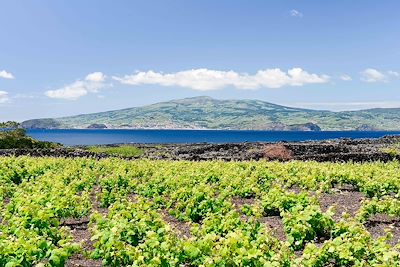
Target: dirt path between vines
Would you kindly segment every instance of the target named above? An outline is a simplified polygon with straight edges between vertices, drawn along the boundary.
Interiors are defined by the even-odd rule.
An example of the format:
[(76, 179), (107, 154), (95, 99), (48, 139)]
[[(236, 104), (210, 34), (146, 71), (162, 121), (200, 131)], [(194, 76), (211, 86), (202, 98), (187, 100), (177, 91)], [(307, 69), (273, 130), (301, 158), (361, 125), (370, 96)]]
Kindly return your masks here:
[[(91, 240), (92, 236), (88, 228), (89, 220), (89, 216), (87, 216), (79, 220), (68, 219), (62, 222), (62, 224), (70, 228), (73, 238), (73, 242), (80, 243), (82, 244), (82, 252), (75, 254), (66, 261), (65, 267), (102, 267), (102, 261), (89, 259), (84, 254), (89, 253), (93, 250), (93, 243)], [(90, 199), (93, 206), (92, 213), (96, 211), (103, 215), (107, 215), (108, 210), (100, 207), (100, 204), (96, 197), (100, 190), (98, 186), (94, 186), (90, 195)]]

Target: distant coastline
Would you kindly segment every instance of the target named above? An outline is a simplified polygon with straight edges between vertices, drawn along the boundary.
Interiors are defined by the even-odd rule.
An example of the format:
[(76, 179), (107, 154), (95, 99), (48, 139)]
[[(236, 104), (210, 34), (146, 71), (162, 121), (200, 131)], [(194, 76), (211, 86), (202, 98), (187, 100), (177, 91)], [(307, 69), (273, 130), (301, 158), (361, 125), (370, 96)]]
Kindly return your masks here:
[(145, 106), (97, 113), (77, 115), (68, 117), (35, 119), (22, 122), (21, 126), (28, 129), (85, 129), (89, 128), (96, 129), (152, 129), (219, 130), (242, 130), (297, 131), (387, 131), (400, 130), (400, 108), (387, 108), (336, 112), (324, 110), (314, 110), (283, 106), (259, 100), (220, 100), (204, 96), (167, 101)]
[(174, 130), (179, 131), (177, 130), (190, 131), (242, 131), (269, 132), (395, 132), (400, 131), (396, 129), (382, 130), (377, 129), (369, 130), (358, 130), (354, 129), (344, 130), (322, 130), (318, 131), (302, 130), (285, 130), (263, 129), (219, 129), (197, 128), (137, 128), (131, 127), (133, 128), (103, 128), (99, 129), (93, 128), (23, 128), (29, 130), (85, 130), (90, 131), (103, 130), (107, 131), (108, 130), (154, 130), (161, 131)]

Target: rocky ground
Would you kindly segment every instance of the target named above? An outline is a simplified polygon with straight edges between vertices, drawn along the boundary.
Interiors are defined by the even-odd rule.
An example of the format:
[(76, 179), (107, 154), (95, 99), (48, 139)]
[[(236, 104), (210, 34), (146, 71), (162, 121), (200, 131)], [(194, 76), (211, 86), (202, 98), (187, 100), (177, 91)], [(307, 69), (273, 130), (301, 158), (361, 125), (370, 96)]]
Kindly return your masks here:
[(152, 159), (191, 160), (211, 160), (216, 159), (229, 161), (234, 160), (238, 161), (245, 160), (257, 160), (261, 159), (278, 160), (288, 160), (292, 159), (301, 160), (330, 161), (348, 161), (350, 160), (358, 162), (376, 160), (386, 161), (391, 160), (395, 157), (399, 158), (398, 155), (390, 155), (387, 151), (388, 148), (393, 148), (400, 143), (400, 136), (389, 136), (384, 138), (374, 139), (340, 139), (320, 141), (292, 142), (266, 143), (262, 142), (258, 143), (239, 143), (217, 144), (177, 144), (155, 145), (135, 145), (144, 151), (142, 157)]
[[(372, 161), (376, 160), (385, 161), (396, 159), (400, 159), (399, 147), (400, 141), (400, 136), (386, 136), (386, 137), (375, 139), (340, 139), (319, 141), (289, 142), (268, 143), (262, 142), (252, 143), (248, 142), (240, 143), (212, 144), (205, 143), (195, 144), (130, 144), (144, 151), (139, 158), (159, 160), (190, 160), (194, 161), (213, 160), (235, 161), (268, 159), (269, 160), (280, 160), (284, 161), (293, 159), (298, 160), (333, 161), (352, 161), (357, 162)], [(98, 154), (91, 152), (85, 150), (85, 147), (71, 147), (69, 148), (45, 149), (18, 149), (0, 150), (0, 156), (6, 156), (13, 155), (18, 156), (22, 155), (39, 156), (72, 157), (92, 157), (99, 158), (111, 157), (105, 154)]]

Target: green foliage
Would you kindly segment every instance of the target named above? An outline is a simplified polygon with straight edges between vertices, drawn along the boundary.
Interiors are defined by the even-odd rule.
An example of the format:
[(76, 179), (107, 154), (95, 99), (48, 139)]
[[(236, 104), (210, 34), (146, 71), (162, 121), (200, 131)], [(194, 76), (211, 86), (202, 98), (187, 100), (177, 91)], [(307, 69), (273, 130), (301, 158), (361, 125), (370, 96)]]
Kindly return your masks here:
[[(88, 214), (91, 207), (88, 191), (91, 187), (93, 181), (90, 177), (91, 169), (81, 169), (86, 166), (79, 161), (59, 161), (55, 159), (47, 159), (43, 161), (24, 157), (22, 158), (6, 158), (0, 159), (0, 178), (4, 188), (2, 197), (9, 197), (9, 203), (1, 209), (0, 240), (0, 266), (33, 266), (47, 260), (47, 266), (64, 266), (66, 260), (74, 253), (80, 250), (79, 244), (73, 243), (69, 232), (59, 225), (62, 218), (80, 218)], [(75, 173), (75, 180), (70, 176)], [(76, 173), (82, 174), (76, 177)], [(14, 177), (9, 177), (10, 173)]]
[(113, 156), (126, 157), (132, 158), (130, 157), (138, 157), (144, 152), (138, 148), (134, 146), (128, 145), (122, 145), (120, 146), (92, 146), (87, 148), (88, 151), (96, 153), (100, 153), (109, 155)]
[(330, 239), (330, 233), (334, 225), (332, 218), (333, 213), (329, 211), (326, 213), (321, 213), (319, 206), (311, 205), (305, 207), (299, 206), (293, 207), (290, 211), (283, 214), (283, 223), (289, 244), (296, 250), (301, 249), (306, 243), (306, 242), (315, 240), (316, 238), (323, 239)]
[(95, 249), (92, 254), (93, 259), (102, 259), (103, 264), (111, 266), (124, 266), (128, 265), (139, 266), (176, 266), (179, 261), (179, 249), (177, 237), (173, 235), (169, 227), (147, 201), (140, 199), (137, 203), (117, 202), (110, 207), (108, 217), (104, 218), (98, 214), (92, 215), (92, 221), (94, 224), (92, 230), (94, 234), (92, 239)]
[(183, 242), (183, 248), (184, 258), (194, 266), (289, 266), (289, 251), (286, 245), (281, 243), (270, 235), (266, 229), (259, 222), (251, 220), (247, 222), (241, 221), (238, 215), (232, 211), (224, 216), (218, 215), (208, 218), (204, 222), (203, 226), (198, 228), (193, 231), (194, 236)]
[(360, 222), (364, 222), (374, 215), (379, 214), (384, 214), (388, 215), (392, 217), (400, 217), (400, 201), (398, 198), (394, 198), (385, 196), (381, 199), (376, 198), (370, 199), (363, 201), (362, 205), (357, 214), (357, 218)]
[(262, 207), (263, 205), (264, 215), (268, 216), (279, 215), (283, 214), (285, 212), (290, 212), (293, 208), (298, 207), (304, 208), (316, 202), (315, 198), (310, 198), (307, 194), (303, 192), (298, 194), (287, 192), (279, 188), (272, 188), (264, 195), (261, 201)]
[(374, 240), (368, 232), (359, 225), (350, 223), (341, 223), (336, 226), (334, 231), (332, 231), (333, 238), (325, 242), (322, 246), (318, 247), (314, 244), (308, 244), (304, 250), (300, 266), (314, 266), (316, 267), (329, 266), (399, 266), (400, 255), (397, 249), (391, 249), (389, 245), (385, 242), (385, 236)]
[(199, 185), (190, 189), (186, 188), (181, 188), (177, 190), (170, 195), (172, 202), (176, 203), (174, 208), (171, 212), (171, 214), (182, 220), (189, 220), (193, 222), (199, 222), (204, 219), (207, 215), (227, 211), (231, 209), (231, 205), (222, 198), (215, 197), (214, 193), (205, 186)]
[[(358, 164), (354, 163), (278, 162), (185, 162), (157, 161), (141, 160), (129, 161), (113, 158), (100, 160), (81, 158), (74, 159), (15, 157), (0, 157), (0, 266), (64, 266), (73, 253), (82, 252), (79, 244), (73, 242), (70, 230), (62, 224), (66, 220), (83, 218), (90, 215), (89, 229), (94, 247), (86, 256), (99, 260), (107, 266), (280, 266), (396, 266), (400, 264), (398, 245), (394, 247), (388, 245), (388, 237), (373, 238), (363, 225), (372, 215), (379, 214), (400, 217), (399, 191), (400, 187), (400, 163), (396, 161), (385, 163), (379, 162)], [(333, 209), (322, 212), (315, 191), (330, 192), (338, 184), (351, 184), (367, 197), (353, 220), (346, 216), (339, 222), (332, 221)], [(280, 216), (286, 238), (278, 240), (264, 223), (270, 215)]]
[(29, 149), (38, 148), (42, 149), (55, 148), (62, 145), (50, 142), (44, 142), (35, 140), (30, 137), (26, 135), (25, 129), (15, 129), (8, 131), (0, 131), (0, 149)]
[(4, 128), (9, 129), (13, 129), (18, 128), (20, 124), (18, 122), (12, 121), (8, 121), (4, 122), (0, 122), (0, 129)]

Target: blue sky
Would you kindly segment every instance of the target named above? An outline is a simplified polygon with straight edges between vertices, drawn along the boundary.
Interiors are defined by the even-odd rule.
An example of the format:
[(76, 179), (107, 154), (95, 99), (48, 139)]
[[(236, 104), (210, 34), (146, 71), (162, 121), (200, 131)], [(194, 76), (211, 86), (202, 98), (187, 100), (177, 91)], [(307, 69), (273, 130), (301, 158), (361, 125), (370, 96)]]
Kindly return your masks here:
[(400, 34), (399, 1), (346, 0), (330, 1), (265, 1), (213, 0), (191, 1), (186, 0), (154, 1), (52, 0), (29, 1), (2, 0), (0, 4), (0, 109), (0, 120), (20, 120), (42, 117), (53, 117), (109, 110), (143, 105), (173, 99), (203, 95), (224, 99), (259, 99), (275, 103), (301, 107), (336, 110), (376, 107), (400, 107)]

